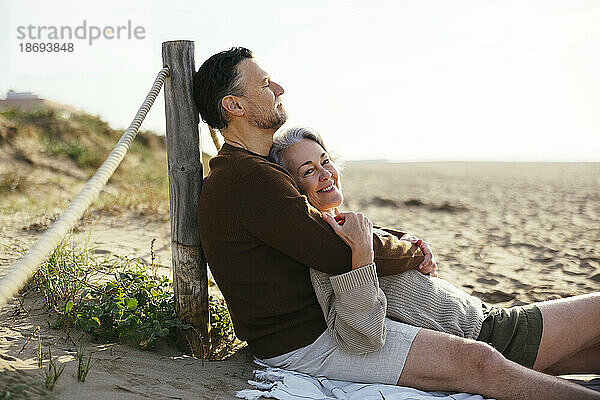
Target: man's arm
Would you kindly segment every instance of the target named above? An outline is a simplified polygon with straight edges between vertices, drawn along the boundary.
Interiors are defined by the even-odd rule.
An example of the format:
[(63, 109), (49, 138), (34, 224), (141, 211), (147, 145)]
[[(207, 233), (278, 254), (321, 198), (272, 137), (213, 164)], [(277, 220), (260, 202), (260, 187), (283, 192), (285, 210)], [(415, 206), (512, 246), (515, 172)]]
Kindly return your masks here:
[(327, 273), (338, 275), (351, 270), (352, 253), (350, 249), (334, 232), (318, 211), (307, 202), (306, 197), (300, 194), (290, 176), (278, 168), (265, 164), (254, 168), (242, 178), (243, 185), (239, 198), (241, 199), (242, 221), (243, 227), (264, 243), (278, 250), (302, 264)]
[[(241, 179), (244, 184), (240, 197), (243, 223), (245, 228), (263, 242), (301, 263), (323, 272), (338, 275), (351, 270), (352, 251), (334, 232), (318, 211), (308, 203), (306, 197), (300, 194), (289, 174), (279, 167), (265, 164), (254, 168)], [(400, 273), (417, 267), (424, 258), (418, 247), (400, 239), (405, 234), (386, 227), (374, 236), (373, 247), (378, 276), (385, 276)]]
[(393, 229), (387, 228), (374, 227), (373, 233), (375, 262), (378, 276), (385, 276), (402, 273), (411, 269), (416, 269), (424, 259), (424, 255), (419, 247), (407, 241), (401, 240), (405, 233)]

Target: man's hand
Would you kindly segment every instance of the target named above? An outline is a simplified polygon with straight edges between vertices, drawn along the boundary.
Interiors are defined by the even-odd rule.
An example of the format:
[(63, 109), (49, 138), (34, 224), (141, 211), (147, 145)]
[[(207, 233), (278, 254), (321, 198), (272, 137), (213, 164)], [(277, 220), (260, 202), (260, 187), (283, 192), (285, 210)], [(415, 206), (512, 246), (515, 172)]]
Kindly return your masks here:
[(429, 243), (418, 238), (410, 235), (404, 235), (401, 240), (416, 244), (421, 250), (423, 252), (424, 258), (423, 262), (417, 267), (421, 273), (435, 277), (437, 277), (437, 263)]
[(374, 254), (373, 251), (373, 224), (368, 218), (361, 213), (349, 212), (345, 213), (339, 213), (335, 219), (330, 213), (322, 213), (322, 217), (331, 225), (334, 231), (352, 250), (352, 269), (356, 269), (369, 264), (373, 263)]

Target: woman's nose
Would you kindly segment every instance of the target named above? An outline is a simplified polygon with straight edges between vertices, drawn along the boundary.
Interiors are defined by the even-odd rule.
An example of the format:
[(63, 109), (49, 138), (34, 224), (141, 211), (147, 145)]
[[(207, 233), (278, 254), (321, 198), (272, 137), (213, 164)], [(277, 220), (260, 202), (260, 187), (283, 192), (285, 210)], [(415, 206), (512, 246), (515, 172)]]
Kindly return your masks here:
[(320, 181), (324, 181), (329, 179), (332, 175), (328, 170), (324, 169), (321, 170)]

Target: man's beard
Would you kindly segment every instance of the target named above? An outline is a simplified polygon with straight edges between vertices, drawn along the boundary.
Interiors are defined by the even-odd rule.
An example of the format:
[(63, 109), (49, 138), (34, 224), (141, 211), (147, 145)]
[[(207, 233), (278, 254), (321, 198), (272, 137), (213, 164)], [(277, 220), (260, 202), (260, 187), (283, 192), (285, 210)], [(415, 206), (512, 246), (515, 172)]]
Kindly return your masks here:
[(250, 102), (251, 106), (249, 112), (250, 115), (249, 122), (258, 128), (268, 130), (278, 130), (287, 120), (287, 114), (282, 105), (279, 110), (277, 107), (267, 110), (253, 102)]

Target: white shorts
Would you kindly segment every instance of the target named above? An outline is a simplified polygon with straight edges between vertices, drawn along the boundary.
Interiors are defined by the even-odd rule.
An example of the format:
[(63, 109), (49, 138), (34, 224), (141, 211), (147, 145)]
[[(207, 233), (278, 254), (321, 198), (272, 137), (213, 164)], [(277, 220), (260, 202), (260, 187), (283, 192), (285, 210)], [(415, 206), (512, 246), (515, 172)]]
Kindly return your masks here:
[(316, 339), (312, 344), (285, 354), (271, 358), (259, 360), (271, 366), (301, 372), (316, 377), (324, 376), (331, 379), (365, 383), (371, 383), (396, 384), (402, 371), (412, 343), (420, 328), (409, 325), (386, 318), (385, 321), (387, 332), (385, 343), (383, 347), (377, 351), (362, 355), (348, 353), (337, 346), (327, 330)]

